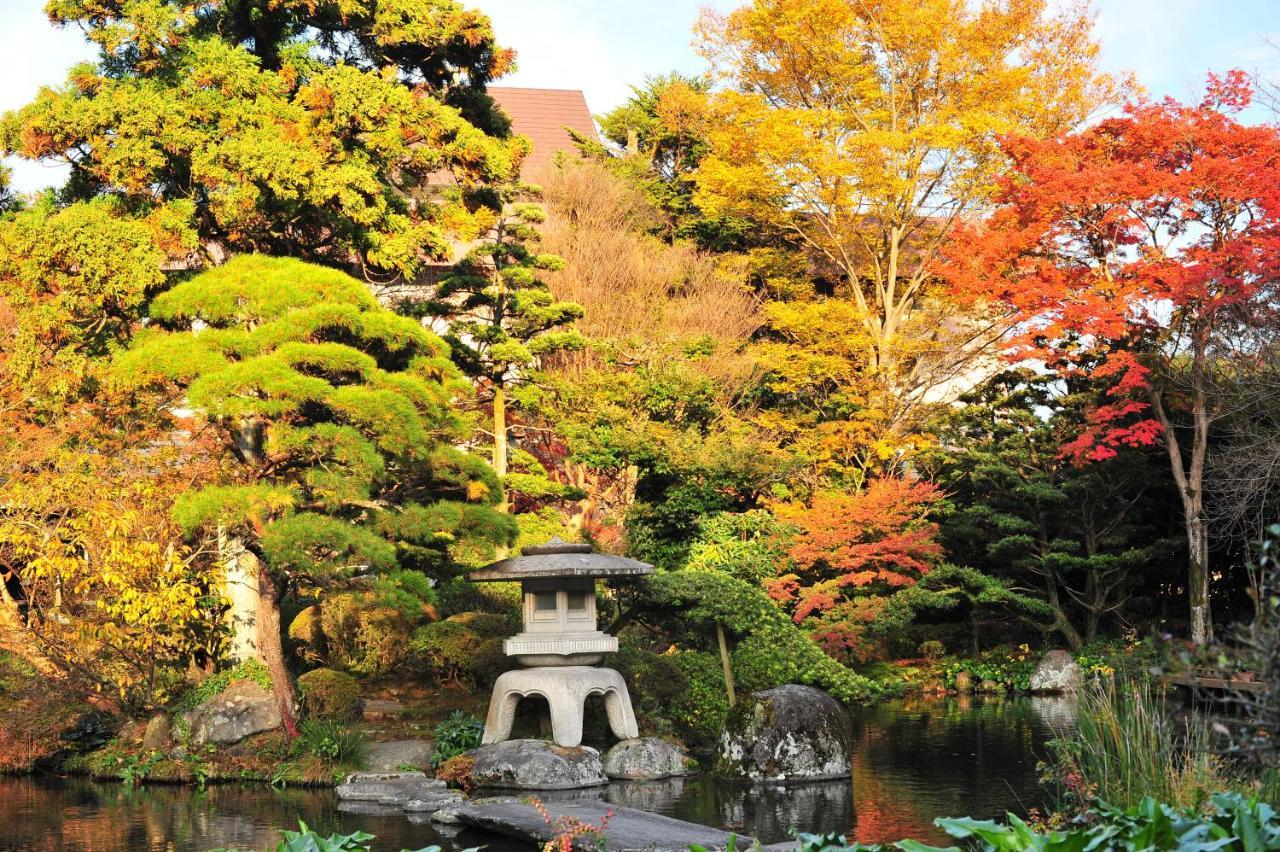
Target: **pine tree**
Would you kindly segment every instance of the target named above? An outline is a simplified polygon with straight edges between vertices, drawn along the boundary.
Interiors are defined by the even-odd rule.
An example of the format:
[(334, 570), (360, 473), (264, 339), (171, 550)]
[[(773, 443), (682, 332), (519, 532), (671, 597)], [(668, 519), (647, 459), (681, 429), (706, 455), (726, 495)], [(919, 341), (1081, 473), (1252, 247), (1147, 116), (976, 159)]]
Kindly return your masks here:
[(280, 600), (290, 586), (322, 586), (356, 577), (383, 576), (422, 590), (426, 573), (442, 577), (452, 568), (451, 547), (472, 543), (511, 544), (515, 535), (514, 521), (494, 509), (501, 499), (500, 482), (485, 462), (454, 448), (468, 437), (469, 422), (455, 404), (469, 392), (443, 341), (414, 321), (382, 308), (362, 283), (339, 272), (291, 259), (242, 256), (179, 284), (153, 300), (150, 313), (156, 327), (143, 333), (115, 365), (115, 381), (131, 387), (168, 387), (174, 404), (186, 406), (219, 434), (229, 469), (228, 479), (184, 494), (175, 511), (179, 523), (190, 535), (211, 539), (220, 531), (240, 537), (258, 563), (258, 640), (286, 719), (292, 720), (293, 691), (284, 662), (280, 633)]
[(477, 378), (492, 408), (493, 440), (492, 463), (500, 478), (506, 476), (509, 456), (508, 389), (527, 382), (543, 357), (555, 352), (583, 348), (585, 340), (571, 325), (583, 314), (580, 304), (557, 300), (539, 272), (560, 269), (564, 262), (557, 256), (537, 252), (538, 224), (545, 220), (545, 209), (535, 201), (539, 193), (536, 186), (509, 182), (494, 189), (491, 198), (492, 224), (486, 239), (471, 249), (443, 281), (432, 299), (419, 309), (448, 323), (448, 336), (455, 358), (464, 371)]
[[(79, 201), (110, 194), (139, 212), (174, 199), (188, 202), (205, 257), (219, 263), (232, 253), (253, 252), (295, 256), (359, 270), (367, 278), (384, 282), (410, 275), (427, 259), (446, 257), (453, 234), (476, 235), (464, 197), (474, 187), (512, 175), (528, 146), (524, 138), (497, 139), (468, 121), (453, 103), (474, 104), (485, 81), (503, 70), (511, 59), (494, 45), (486, 17), (444, 1), (427, 4), (327, 3), (247, 0), (213, 5), (161, 0), (137, 3), (55, 0), (47, 8), (54, 23), (79, 25), (100, 48), (100, 61), (74, 67), (64, 87), (43, 89), (31, 104), (0, 118), (0, 153), (70, 164), (71, 177), (61, 197)], [(447, 192), (435, 178), (444, 172), (453, 175)]]

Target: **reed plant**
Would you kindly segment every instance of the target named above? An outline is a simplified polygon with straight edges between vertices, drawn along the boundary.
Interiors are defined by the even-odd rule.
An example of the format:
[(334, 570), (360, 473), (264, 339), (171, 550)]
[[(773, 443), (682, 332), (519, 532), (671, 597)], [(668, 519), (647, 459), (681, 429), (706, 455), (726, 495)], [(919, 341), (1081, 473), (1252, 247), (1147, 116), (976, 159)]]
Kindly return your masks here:
[(1213, 721), (1194, 711), (1174, 714), (1162, 687), (1147, 681), (1131, 681), (1118, 685), (1109, 678), (1080, 694), (1078, 719), (1075, 728), (1050, 744), (1054, 759), (1050, 779), (1058, 788), (1065, 807), (1086, 809), (1098, 798), (1120, 809), (1136, 806), (1146, 796), (1180, 808), (1197, 808), (1214, 793), (1228, 791), (1253, 792), (1253, 786), (1232, 769), (1216, 748)]

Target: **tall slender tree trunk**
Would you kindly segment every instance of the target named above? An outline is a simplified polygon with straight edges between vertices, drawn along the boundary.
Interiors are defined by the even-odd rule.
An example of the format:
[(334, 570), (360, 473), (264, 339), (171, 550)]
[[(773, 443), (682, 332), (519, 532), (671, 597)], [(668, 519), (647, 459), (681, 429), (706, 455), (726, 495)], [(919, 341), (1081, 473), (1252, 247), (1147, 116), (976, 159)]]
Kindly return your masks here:
[(284, 727), (290, 736), (298, 736), (298, 727), (294, 709), (296, 705), (296, 693), (285, 662), (281, 630), (280, 603), (284, 590), (271, 574), (266, 564), (259, 559), (258, 582), (258, 611), (256, 621), (258, 636), (258, 646), (272, 683), (272, 688), (279, 705)]
[(1204, 348), (1197, 335), (1192, 373), (1192, 408), (1193, 428), (1189, 459), (1184, 460), (1182, 447), (1164, 407), (1161, 389), (1153, 387), (1149, 393), (1153, 411), (1164, 432), (1164, 442), (1183, 508), (1183, 517), (1188, 549), (1188, 588), (1190, 637), (1194, 643), (1201, 644), (1211, 641), (1213, 634), (1210, 593), (1209, 533), (1204, 515), (1204, 471), (1210, 420), (1206, 396), (1203, 369)]

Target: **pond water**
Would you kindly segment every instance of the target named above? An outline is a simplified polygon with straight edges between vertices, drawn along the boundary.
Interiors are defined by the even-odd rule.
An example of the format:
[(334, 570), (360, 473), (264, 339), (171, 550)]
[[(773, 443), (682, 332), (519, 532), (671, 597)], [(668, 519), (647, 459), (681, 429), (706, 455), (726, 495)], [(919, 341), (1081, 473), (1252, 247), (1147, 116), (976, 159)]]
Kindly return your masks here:
[[(893, 702), (860, 711), (854, 718), (855, 758), (851, 781), (756, 789), (699, 776), (648, 783), (615, 784), (594, 793), (610, 801), (757, 836), (766, 843), (787, 839), (791, 830), (845, 833), (865, 843), (912, 837), (929, 842), (944, 839), (931, 822), (938, 816), (996, 817), (1045, 804), (1035, 768), (1054, 729), (1070, 718), (1071, 708), (1060, 699), (1013, 699), (985, 701), (963, 697)], [(375, 850), (397, 850), (439, 844), (447, 849), (483, 845), (491, 852), (514, 849), (508, 842), (407, 819), (399, 814), (344, 813), (330, 790), (274, 790), (261, 786), (218, 785), (201, 791), (183, 787), (150, 786), (139, 789), (78, 779), (23, 777), (0, 780), (0, 850), (102, 852), (198, 852), (223, 847), (258, 850), (274, 847), (280, 827), (293, 827), (300, 818), (321, 832), (365, 830), (378, 836)]]

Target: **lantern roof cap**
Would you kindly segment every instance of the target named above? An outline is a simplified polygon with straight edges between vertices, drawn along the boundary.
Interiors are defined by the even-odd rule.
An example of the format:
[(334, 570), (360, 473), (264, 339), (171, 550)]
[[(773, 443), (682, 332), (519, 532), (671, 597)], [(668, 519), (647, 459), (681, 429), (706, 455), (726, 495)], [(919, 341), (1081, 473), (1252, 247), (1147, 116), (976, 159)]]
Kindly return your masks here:
[(654, 572), (654, 566), (630, 558), (596, 552), (590, 544), (565, 542), (556, 536), (544, 544), (524, 547), (520, 556), (500, 560), (471, 572), (467, 578), (474, 582), (519, 581), (527, 579), (564, 577), (570, 578), (623, 577), (643, 576)]

